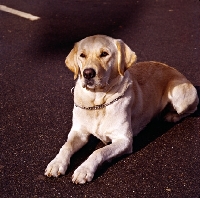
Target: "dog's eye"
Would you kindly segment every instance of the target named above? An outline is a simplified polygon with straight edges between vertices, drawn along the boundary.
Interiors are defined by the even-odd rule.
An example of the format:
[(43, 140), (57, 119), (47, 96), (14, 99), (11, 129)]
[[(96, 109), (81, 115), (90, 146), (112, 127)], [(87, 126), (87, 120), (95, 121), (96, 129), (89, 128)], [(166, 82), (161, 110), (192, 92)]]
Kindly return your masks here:
[(83, 52), (82, 54), (81, 52), (80, 57), (85, 58), (86, 58), (86, 56)]
[(105, 57), (109, 55), (107, 52), (103, 51), (100, 55), (100, 57)]

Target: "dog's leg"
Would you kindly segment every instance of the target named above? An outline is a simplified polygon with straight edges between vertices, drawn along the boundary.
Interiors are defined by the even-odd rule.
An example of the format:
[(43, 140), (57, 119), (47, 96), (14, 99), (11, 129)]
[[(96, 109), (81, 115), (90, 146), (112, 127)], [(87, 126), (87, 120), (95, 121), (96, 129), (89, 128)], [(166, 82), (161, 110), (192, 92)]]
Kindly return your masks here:
[(176, 122), (185, 117), (193, 113), (197, 110), (197, 106), (199, 101), (197, 94), (197, 92), (195, 88), (192, 84), (188, 83), (181, 83), (173, 87), (169, 95), (169, 98), (173, 107), (171, 111), (165, 116), (165, 119), (170, 122)]
[(75, 171), (72, 178), (72, 181), (77, 184), (83, 184), (92, 180), (93, 177), (95, 172), (99, 165), (100, 165), (105, 161), (109, 160), (115, 157), (120, 156), (123, 154), (127, 154), (132, 152), (132, 138), (123, 138), (125, 139), (120, 139), (112, 142), (112, 144), (108, 145), (93, 152), (86, 161), (81, 164)]
[(67, 141), (62, 147), (59, 152), (56, 156), (48, 165), (45, 171), (45, 175), (49, 177), (54, 176), (52, 177), (57, 177), (60, 175), (64, 175), (70, 162), (70, 159), (73, 154), (87, 143), (88, 141), (89, 134), (85, 133), (79, 133), (76, 131), (71, 131), (68, 136), (68, 140)]

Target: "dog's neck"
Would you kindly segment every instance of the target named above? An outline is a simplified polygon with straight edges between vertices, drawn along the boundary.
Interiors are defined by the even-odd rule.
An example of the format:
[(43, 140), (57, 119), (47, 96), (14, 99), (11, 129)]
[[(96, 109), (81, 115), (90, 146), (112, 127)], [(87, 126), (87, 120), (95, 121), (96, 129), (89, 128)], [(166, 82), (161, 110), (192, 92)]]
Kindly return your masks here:
[(74, 91), (74, 101), (77, 106), (86, 107), (92, 107), (98, 105), (107, 104), (120, 97), (125, 93), (129, 86), (132, 82), (129, 77), (129, 73), (127, 72), (126, 71), (124, 76), (119, 76), (116, 78), (112, 80), (112, 82), (104, 88), (99, 90), (88, 90), (87, 88), (83, 88), (81, 84), (81, 82), (77, 81)]

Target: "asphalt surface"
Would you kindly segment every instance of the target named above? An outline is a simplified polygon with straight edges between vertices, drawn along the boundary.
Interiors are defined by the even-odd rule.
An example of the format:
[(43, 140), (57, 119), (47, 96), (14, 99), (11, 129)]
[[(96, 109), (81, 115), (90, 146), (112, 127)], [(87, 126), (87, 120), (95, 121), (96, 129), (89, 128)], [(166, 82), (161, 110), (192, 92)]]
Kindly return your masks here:
[(200, 196), (200, 109), (193, 115), (176, 124), (169, 124), (157, 119), (149, 124), (144, 131), (134, 139), (134, 150), (132, 154), (105, 164), (98, 170), (93, 181), (84, 185), (76, 185), (72, 183), (71, 178), (73, 172), (89, 155), (94, 150), (104, 145), (94, 138), (72, 158), (70, 167), (66, 174), (59, 178), (47, 178), (43, 176), (46, 166), (55, 156), (65, 141), (71, 126), (73, 98), (69, 90), (74, 86), (73, 75), (64, 65), (64, 60), (75, 42), (87, 36), (97, 34), (104, 34), (124, 40), (136, 53), (139, 61), (154, 60), (166, 63), (174, 67), (184, 74), (200, 91), (200, 2), (196, 0), (146, 0), (130, 1), (126, 0), (92, 1), (79, 0), (73, 1), (66, 0), (58, 1), (43, 1), (1, 0), (0, 4), (41, 17), (38, 21), (32, 21), (7, 13), (0, 11), (0, 95), (0, 128), (0, 197), (4, 198), (17, 197), (107, 197), (151, 197), (196, 198)]

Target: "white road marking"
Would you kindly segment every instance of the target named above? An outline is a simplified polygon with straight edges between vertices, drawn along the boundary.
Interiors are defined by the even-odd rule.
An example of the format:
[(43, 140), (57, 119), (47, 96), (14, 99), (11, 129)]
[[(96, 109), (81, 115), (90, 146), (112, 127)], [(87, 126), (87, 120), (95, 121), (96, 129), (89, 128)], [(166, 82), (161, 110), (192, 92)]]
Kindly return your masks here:
[(30, 20), (32, 21), (40, 19), (40, 17), (35, 16), (28, 13), (27, 13), (13, 9), (3, 5), (0, 5), (0, 10), (3, 11), (16, 15)]

